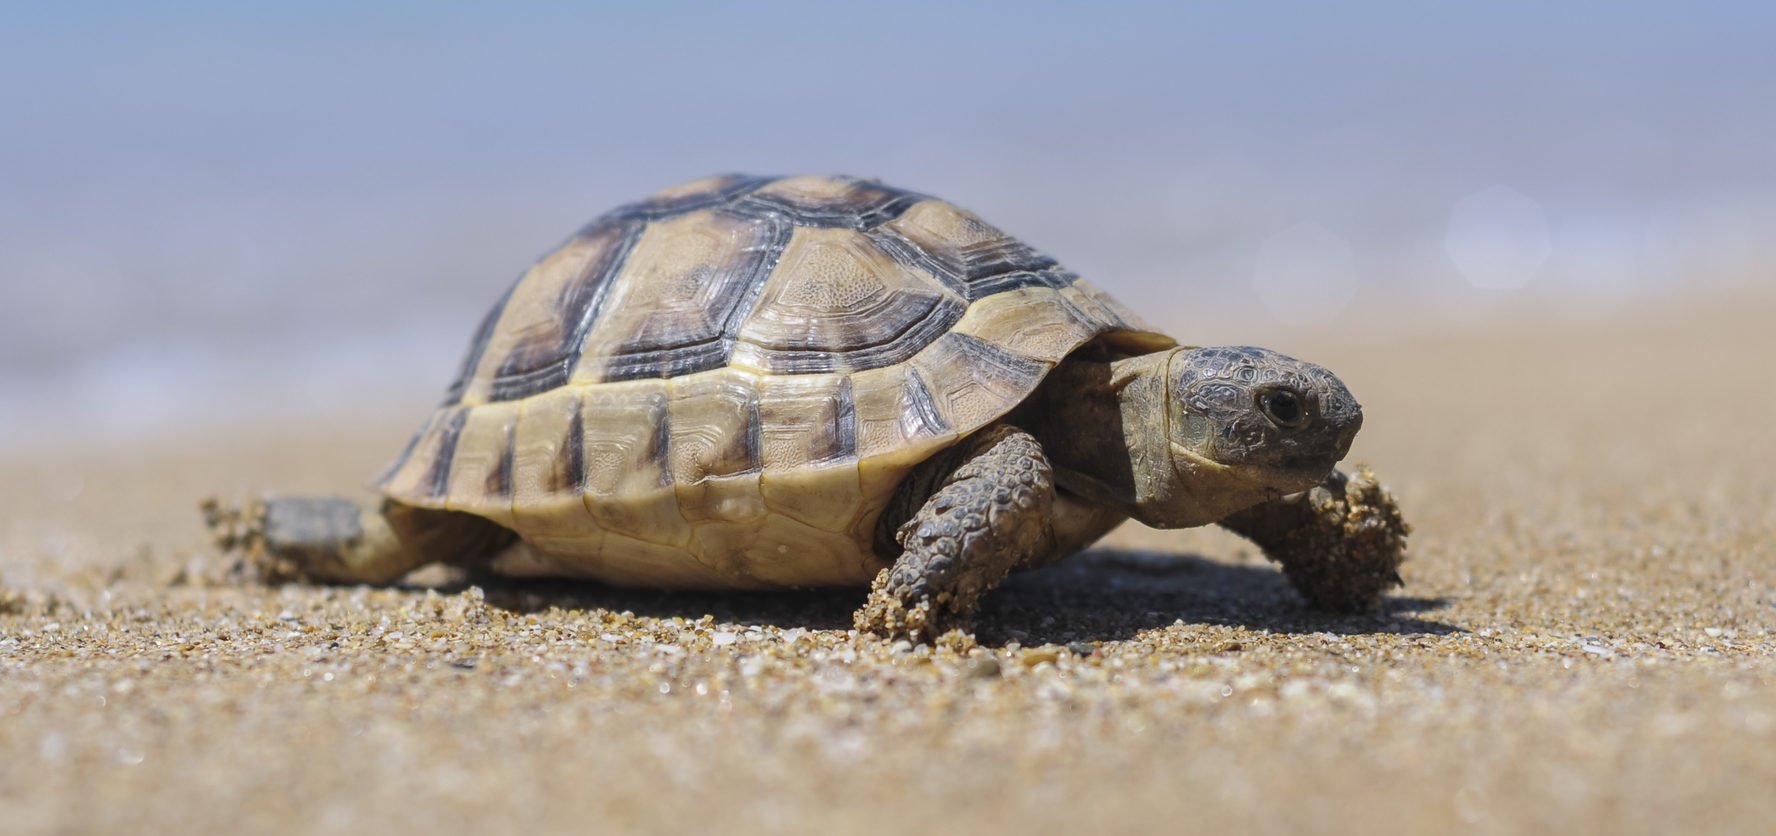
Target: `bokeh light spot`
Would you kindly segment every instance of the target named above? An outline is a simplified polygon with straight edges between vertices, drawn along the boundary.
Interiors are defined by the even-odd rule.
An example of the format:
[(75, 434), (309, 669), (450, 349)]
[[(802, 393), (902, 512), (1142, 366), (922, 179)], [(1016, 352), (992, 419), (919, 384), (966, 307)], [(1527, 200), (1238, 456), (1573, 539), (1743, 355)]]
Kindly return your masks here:
[(1494, 185), (1455, 202), (1446, 232), (1445, 247), (1448, 256), (1469, 283), (1478, 288), (1501, 289), (1521, 288), (1534, 278), (1549, 256), (1551, 245), (1546, 213), (1540, 203), (1519, 191), (1503, 185)]

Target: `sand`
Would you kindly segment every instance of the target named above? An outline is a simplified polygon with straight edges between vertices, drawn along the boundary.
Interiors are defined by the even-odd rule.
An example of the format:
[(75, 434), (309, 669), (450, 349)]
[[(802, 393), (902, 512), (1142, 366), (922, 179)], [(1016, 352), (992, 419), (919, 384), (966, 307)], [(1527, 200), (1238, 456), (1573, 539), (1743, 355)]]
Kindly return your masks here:
[(1335, 617), (1308, 611), (1253, 549), (1222, 533), (1118, 530), (1099, 551), (1015, 581), (987, 604), (972, 650), (884, 644), (847, 631), (861, 592), (675, 595), (560, 584), (467, 585), (436, 571), (397, 588), (266, 587), (237, 583), (205, 544), (194, 508), (202, 495), (261, 487), (331, 491), (356, 484), (396, 450), (417, 414), (38, 453), (0, 463), (0, 832), (335, 832), (385, 827), (424, 832), (906, 831), (1577, 832), (1767, 832), (1776, 816), (1776, 403), (1774, 303), (1754, 299), (1577, 322), (1525, 316), (1512, 325), (1309, 337), (1281, 347), (1337, 369), (1367, 406), (1368, 421), (1353, 456), (1382, 474), (1416, 527), (1403, 587), (1374, 615)]

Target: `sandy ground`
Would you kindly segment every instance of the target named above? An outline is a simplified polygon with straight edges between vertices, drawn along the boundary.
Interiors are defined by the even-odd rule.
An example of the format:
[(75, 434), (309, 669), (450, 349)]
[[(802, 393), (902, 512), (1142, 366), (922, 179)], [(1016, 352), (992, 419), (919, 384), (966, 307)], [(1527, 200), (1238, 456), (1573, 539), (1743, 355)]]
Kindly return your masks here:
[(1238, 541), (1216, 532), (1117, 531), (1101, 551), (1017, 580), (989, 604), (971, 652), (893, 647), (846, 631), (859, 591), (769, 595), (672, 595), (553, 584), (463, 586), (444, 576), (394, 589), (240, 586), (205, 546), (193, 507), (205, 493), (261, 487), (327, 491), (356, 484), (396, 449), (416, 415), (179, 441), (126, 451), (85, 448), (0, 463), (0, 830), (303, 833), (390, 826), (427, 832), (880, 830), (1362, 832), (1767, 832), (1776, 816), (1776, 406), (1774, 304), (1758, 300), (1576, 324), (1545, 321), (1404, 335), (1331, 335), (1281, 347), (1338, 369), (1368, 408), (1357, 451), (1397, 492), (1417, 528), (1404, 588), (1373, 616), (1329, 617), (1304, 610), (1275, 571)]

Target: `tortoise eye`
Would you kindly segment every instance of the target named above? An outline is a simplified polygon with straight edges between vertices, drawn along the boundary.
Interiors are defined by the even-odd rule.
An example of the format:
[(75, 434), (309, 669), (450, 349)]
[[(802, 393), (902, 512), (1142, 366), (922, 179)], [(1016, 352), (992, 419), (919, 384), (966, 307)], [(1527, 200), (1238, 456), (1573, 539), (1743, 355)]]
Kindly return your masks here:
[(1257, 398), (1259, 407), (1272, 422), (1284, 429), (1295, 429), (1305, 424), (1307, 419), (1306, 410), (1299, 394), (1289, 389), (1275, 389), (1260, 393)]

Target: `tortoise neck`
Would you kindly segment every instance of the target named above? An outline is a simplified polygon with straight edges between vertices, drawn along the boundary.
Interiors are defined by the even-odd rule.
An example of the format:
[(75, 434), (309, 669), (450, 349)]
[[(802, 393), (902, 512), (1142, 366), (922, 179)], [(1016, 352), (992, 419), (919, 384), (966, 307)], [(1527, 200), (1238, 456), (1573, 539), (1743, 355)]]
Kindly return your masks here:
[(1011, 416), (1011, 420), (1039, 439), (1056, 472), (1058, 486), (1087, 500), (1112, 504), (1125, 514), (1141, 519), (1140, 506), (1153, 488), (1152, 483), (1171, 473), (1165, 423), (1168, 362), (1176, 348), (1115, 360), (1066, 359), (1051, 372), (1032, 398)]

